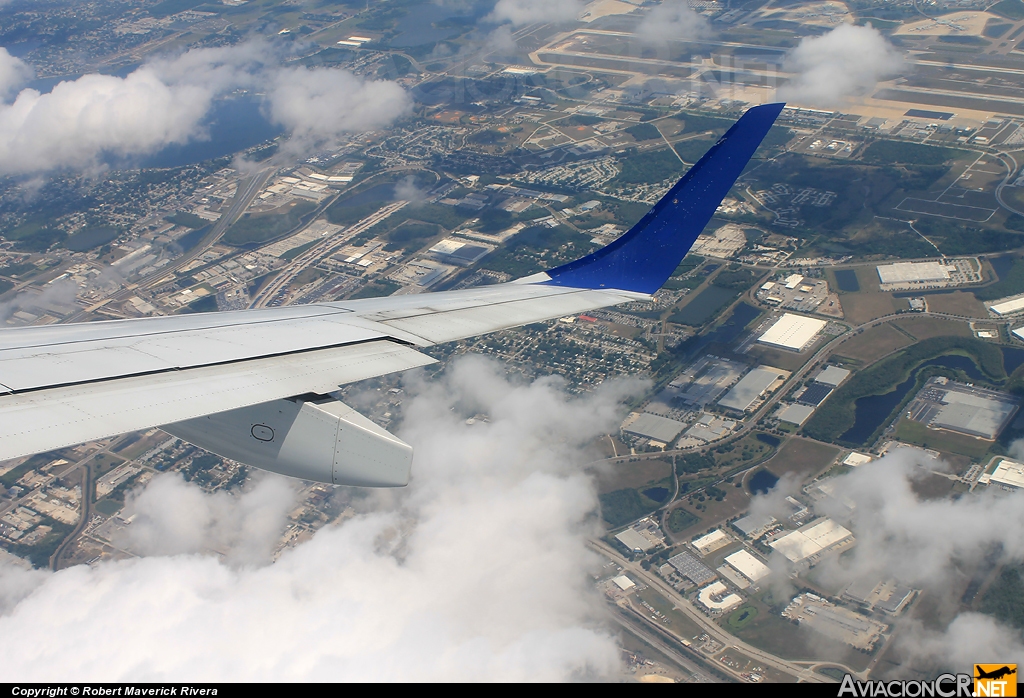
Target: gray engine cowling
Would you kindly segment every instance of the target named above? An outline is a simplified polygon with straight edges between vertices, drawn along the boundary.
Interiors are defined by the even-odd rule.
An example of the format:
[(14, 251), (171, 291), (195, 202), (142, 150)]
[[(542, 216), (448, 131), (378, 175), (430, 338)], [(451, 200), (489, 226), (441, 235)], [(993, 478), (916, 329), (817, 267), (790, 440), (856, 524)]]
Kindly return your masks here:
[(285, 475), (329, 484), (371, 487), (399, 487), (408, 484), (411, 469), (412, 448), (347, 405), (332, 398), (288, 398), (165, 425), (160, 428), (171, 434), (219, 455), (251, 466)]

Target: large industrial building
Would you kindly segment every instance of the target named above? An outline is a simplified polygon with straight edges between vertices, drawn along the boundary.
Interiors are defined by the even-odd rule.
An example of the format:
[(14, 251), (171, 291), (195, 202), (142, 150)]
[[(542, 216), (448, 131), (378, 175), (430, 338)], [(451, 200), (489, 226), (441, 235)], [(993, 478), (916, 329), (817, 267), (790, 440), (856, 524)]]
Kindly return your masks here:
[(819, 554), (839, 544), (852, 539), (852, 532), (828, 518), (824, 518), (809, 524), (797, 530), (789, 532), (770, 543), (771, 547), (780, 553), (793, 563), (797, 563)]
[(749, 409), (767, 392), (774, 387), (777, 382), (784, 382), (790, 373), (767, 365), (753, 369), (745, 376), (718, 402), (717, 406), (743, 413)]
[(622, 430), (627, 433), (636, 436), (644, 437), (665, 444), (671, 443), (686, 426), (684, 423), (664, 417), (644, 412), (632, 415), (623, 423)]
[(771, 573), (770, 568), (745, 549), (742, 549), (724, 558), (725, 562), (749, 581), (755, 583), (767, 576)]
[(694, 584), (699, 586), (715, 578), (715, 573), (689, 553), (682, 552), (668, 559), (668, 563), (681, 575), (687, 578)]
[[(1024, 297), (1017, 297), (995, 303), (989, 306), (990, 310), (997, 315), (1004, 316), (1016, 313), (1024, 309)], [(1013, 332), (1019, 337), (1021, 337), (1020, 331), (1021, 327)]]
[(980, 388), (950, 380), (944, 377), (933, 377), (925, 385), (908, 407), (907, 412), (911, 420), (927, 424), (931, 428), (944, 429), (980, 438), (994, 440), (1016, 413), (1018, 408), (1017, 400), (1009, 394)]
[(676, 398), (684, 405), (702, 408), (718, 399), (729, 387), (737, 381), (745, 368), (743, 364), (711, 355), (707, 355), (701, 358), (669, 384), (670, 388), (681, 391)]
[(827, 324), (825, 321), (790, 313), (786, 313), (778, 320), (763, 334), (756, 340), (760, 343), (799, 352), (809, 345)]
[(938, 262), (898, 262), (887, 265), (880, 265), (876, 267), (881, 284), (906, 284), (911, 283), (924, 284), (950, 280), (950, 272), (957, 269), (953, 266), (943, 265)]
[(709, 533), (692, 541), (691, 545), (703, 555), (707, 555), (714, 551), (727, 545), (733, 541), (720, 529), (715, 529)]
[(1013, 489), (1024, 489), (1024, 464), (1006, 459), (1002, 459), (998, 464), (996, 468), (991, 474), (987, 473), (983, 474), (979, 480), (980, 484), (994, 484)]

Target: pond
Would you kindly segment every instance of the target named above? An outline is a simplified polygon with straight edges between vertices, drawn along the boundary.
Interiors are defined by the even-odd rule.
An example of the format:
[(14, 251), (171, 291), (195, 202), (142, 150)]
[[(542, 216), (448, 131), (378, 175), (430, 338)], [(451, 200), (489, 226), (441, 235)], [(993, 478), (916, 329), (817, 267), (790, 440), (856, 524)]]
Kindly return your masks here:
[(1007, 374), (1011, 374), (1024, 363), (1024, 350), (1016, 348), (1006, 347), (1001, 347), (1003, 356), (1004, 368)]
[(763, 433), (756, 433), (756, 439), (761, 442), (769, 445), (773, 447), (777, 447), (780, 443), (780, 439), (777, 437), (769, 434)]
[(855, 424), (840, 436), (840, 440), (852, 443), (862, 444), (868, 440), (877, 429), (889, 420), (894, 409), (898, 406), (915, 383), (919, 372), (928, 366), (939, 366), (962, 371), (972, 380), (985, 380), (983, 374), (979, 371), (971, 358), (959, 355), (945, 355), (924, 362), (915, 369), (906, 380), (887, 393), (862, 397), (855, 401)]
[(1011, 269), (1016, 259), (1013, 255), (1001, 255), (997, 257), (989, 257), (988, 260), (1000, 281), (1005, 278)]
[(861, 289), (855, 271), (851, 269), (834, 271), (839, 290), (846, 292), (857, 292)]
[(661, 487), (652, 487), (642, 491), (642, 494), (649, 499), (655, 502), (661, 503), (667, 500), (670, 494), (669, 488)]
[(704, 324), (718, 311), (734, 299), (736, 295), (733, 291), (710, 284), (678, 312), (672, 315), (669, 320), (675, 323), (698, 327)]
[(441, 27), (435, 25), (460, 14), (440, 3), (423, 3), (399, 20), (396, 27), (397, 35), (390, 42), (390, 46), (397, 48), (407, 48), (440, 41), (457, 36), (463, 32), (455, 26)]
[(767, 494), (777, 483), (779, 479), (776, 475), (765, 469), (760, 469), (749, 479), (748, 484), (750, 491), (754, 494)]

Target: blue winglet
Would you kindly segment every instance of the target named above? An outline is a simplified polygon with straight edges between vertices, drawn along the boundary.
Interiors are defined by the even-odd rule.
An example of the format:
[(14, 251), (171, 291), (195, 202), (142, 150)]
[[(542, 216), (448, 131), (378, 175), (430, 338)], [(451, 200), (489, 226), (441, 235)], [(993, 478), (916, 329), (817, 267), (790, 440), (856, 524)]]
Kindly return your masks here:
[(610, 288), (653, 294), (666, 282), (705, 227), (783, 109), (783, 102), (750, 108), (727, 132), (638, 223), (612, 243), (582, 258), (548, 271), (550, 280), (543, 283), (579, 288)]

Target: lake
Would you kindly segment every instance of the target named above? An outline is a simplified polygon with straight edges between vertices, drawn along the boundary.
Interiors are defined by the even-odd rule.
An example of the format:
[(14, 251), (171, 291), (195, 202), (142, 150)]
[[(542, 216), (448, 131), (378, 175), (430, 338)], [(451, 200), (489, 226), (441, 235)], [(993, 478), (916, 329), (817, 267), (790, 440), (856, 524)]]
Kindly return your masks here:
[(436, 42), (459, 35), (463, 31), (456, 27), (440, 28), (433, 26), (433, 24), (455, 16), (466, 16), (440, 4), (430, 3), (425, 3), (413, 9), (398, 22), (396, 29), (399, 33), (391, 40), (390, 45), (395, 48), (406, 48)]
[(749, 479), (748, 484), (750, 491), (754, 494), (767, 494), (777, 483), (779, 479), (776, 475), (765, 469), (760, 469)]
[(1011, 374), (1024, 363), (1024, 349), (1013, 348), (1009, 347), (1000, 347), (1003, 355), (1004, 368), (1007, 374)]
[[(180, 167), (236, 153), (281, 135), (283, 128), (270, 122), (262, 111), (262, 102), (258, 97), (246, 96), (219, 100), (215, 102), (204, 124), (208, 137), (204, 140), (194, 140), (182, 145), (170, 145), (151, 155), (141, 158), (136, 166), (148, 168), (163, 168)], [(130, 163), (116, 163), (126, 167)]]
[(1009, 255), (1001, 255), (997, 257), (989, 257), (988, 260), (997, 276), (1000, 280), (1004, 279), (1009, 272), (1016, 260), (1015, 256)]
[(850, 269), (834, 271), (839, 290), (846, 292), (857, 292), (861, 289), (855, 271)]
[(654, 502), (661, 503), (665, 501), (670, 496), (670, 491), (664, 487), (652, 487), (654, 488), (649, 488), (642, 491), (643, 495)]
[(919, 372), (928, 366), (940, 366), (956, 370), (962, 370), (972, 380), (985, 380), (984, 376), (969, 357), (958, 355), (945, 355), (926, 361), (916, 368), (905, 381), (896, 386), (892, 391), (884, 394), (861, 397), (855, 401), (855, 424), (840, 436), (840, 440), (851, 443), (864, 444), (878, 428), (890, 420), (893, 411), (902, 401), (909, 391), (914, 386)]

